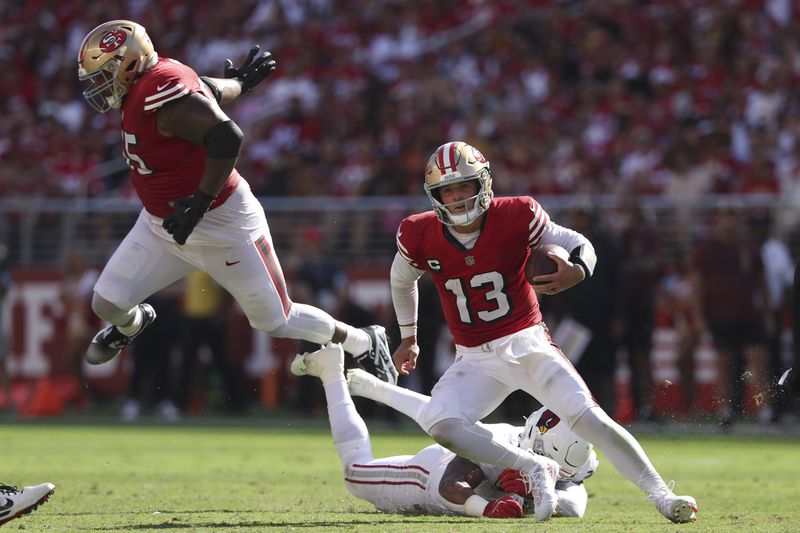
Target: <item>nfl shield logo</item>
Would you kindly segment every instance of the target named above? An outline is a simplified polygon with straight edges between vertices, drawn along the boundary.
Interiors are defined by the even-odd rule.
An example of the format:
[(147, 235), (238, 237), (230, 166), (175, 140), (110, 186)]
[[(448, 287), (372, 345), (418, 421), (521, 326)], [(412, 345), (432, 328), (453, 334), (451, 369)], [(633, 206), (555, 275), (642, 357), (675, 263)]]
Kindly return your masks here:
[(475, 260), (473, 256), (469, 255), (471, 256), (466, 256), (465, 261), (468, 266), (472, 266), (475, 264)]

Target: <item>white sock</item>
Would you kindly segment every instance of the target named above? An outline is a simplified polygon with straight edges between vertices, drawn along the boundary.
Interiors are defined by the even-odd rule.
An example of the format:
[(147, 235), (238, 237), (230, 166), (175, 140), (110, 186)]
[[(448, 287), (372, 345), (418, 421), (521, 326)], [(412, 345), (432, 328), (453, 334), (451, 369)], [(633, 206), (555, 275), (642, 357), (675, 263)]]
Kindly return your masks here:
[(423, 427), (423, 421), (422, 417), (426, 409), (430, 402), (430, 397), (423, 395), (411, 390), (389, 384), (381, 380), (380, 384), (376, 389), (377, 394), (385, 397), (385, 400), (377, 398), (375, 400), (383, 403), (411, 418), (419, 425)]
[(143, 314), (140, 307), (137, 305), (133, 311), (133, 317), (127, 325), (123, 326), (118, 326), (117, 329), (123, 334), (127, 336), (133, 335), (137, 333), (141, 327), (143, 320)]
[(346, 336), (342, 344), (345, 351), (355, 356), (360, 355), (368, 351), (371, 347), (371, 340), (366, 331), (346, 325)]
[(579, 435), (599, 448), (618, 471), (636, 485), (648, 495), (666, 490), (667, 486), (652, 464), (639, 443), (628, 431), (614, 421), (599, 407), (594, 407), (586, 412), (574, 425), (573, 430)]
[(343, 466), (359, 462), (367, 462), (372, 459), (369, 432), (363, 420), (358, 413), (347, 389), (347, 384), (341, 373), (338, 377), (326, 376), (322, 383), (325, 391), (328, 414), (333, 440)]

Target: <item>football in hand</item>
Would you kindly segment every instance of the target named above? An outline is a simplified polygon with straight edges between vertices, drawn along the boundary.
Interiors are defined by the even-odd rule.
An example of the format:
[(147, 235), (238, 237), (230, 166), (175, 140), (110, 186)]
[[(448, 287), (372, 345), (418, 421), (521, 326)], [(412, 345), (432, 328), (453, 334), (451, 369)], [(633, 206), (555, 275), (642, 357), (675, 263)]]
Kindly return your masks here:
[(553, 252), (565, 260), (569, 260), (569, 252), (561, 246), (554, 244), (542, 244), (531, 249), (531, 252), (525, 266), (525, 275), (529, 283), (535, 286), (542, 283), (537, 283), (533, 281), (533, 277), (544, 275), (556, 273), (559, 265), (548, 256), (548, 252)]

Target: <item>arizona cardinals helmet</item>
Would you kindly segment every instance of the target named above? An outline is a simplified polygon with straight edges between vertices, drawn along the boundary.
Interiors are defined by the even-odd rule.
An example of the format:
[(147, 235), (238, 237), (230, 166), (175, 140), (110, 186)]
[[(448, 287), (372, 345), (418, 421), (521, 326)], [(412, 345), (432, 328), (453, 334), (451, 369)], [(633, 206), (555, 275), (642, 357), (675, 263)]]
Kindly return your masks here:
[(81, 81), (89, 81), (92, 85), (84, 91), (84, 97), (95, 110), (104, 113), (113, 108), (119, 108), (124, 98), (138, 75), (157, 61), (158, 56), (144, 27), (134, 22), (126, 20), (113, 20), (102, 24), (90, 31), (83, 39), (78, 56), (78, 76)]
[(548, 457), (559, 463), (563, 476), (571, 479), (578, 473), (582, 474), (582, 478), (588, 477), (597, 466), (597, 461), (592, 444), (577, 435), (554, 413), (548, 409), (542, 408), (529, 415), (520, 438), (519, 447)]
[[(490, 164), (479, 150), (464, 142), (455, 141), (443, 144), (431, 155), (426, 165), (424, 189), (430, 199), (439, 220), (444, 224), (450, 226), (459, 226), (468, 225), (489, 209), (492, 198)], [(442, 203), (439, 189), (444, 186), (460, 183), (469, 180), (478, 180), (478, 190), (476, 195), (465, 200), (449, 204)], [(457, 214), (450, 211), (449, 207), (454, 206), (466, 203), (467, 211)], [(468, 204), (474, 200), (474, 205), (471, 209)]]

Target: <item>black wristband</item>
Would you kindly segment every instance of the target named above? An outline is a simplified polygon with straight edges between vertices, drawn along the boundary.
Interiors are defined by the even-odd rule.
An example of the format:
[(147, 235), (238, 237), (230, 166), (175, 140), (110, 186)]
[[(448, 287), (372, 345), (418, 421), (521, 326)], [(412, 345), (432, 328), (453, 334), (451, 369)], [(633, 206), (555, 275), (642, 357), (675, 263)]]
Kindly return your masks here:
[(596, 257), (594, 253), (594, 250), (587, 246), (581, 245), (572, 250), (569, 258), (572, 263), (581, 267), (585, 275), (584, 279), (588, 279), (593, 273), (594, 268), (596, 264)]
[(206, 85), (210, 89), (217, 103), (221, 103), (221, 96), (222, 98), (221, 92), (217, 86), (212, 80), (212, 79), (206, 76), (200, 76), (200, 78)]
[(196, 198), (203, 202), (207, 207), (211, 205), (216, 198), (216, 196), (207, 193), (199, 189), (192, 195)]
[(243, 134), (241, 130), (236, 123), (231, 120), (227, 120), (216, 124), (207, 131), (203, 139), (204, 144), (207, 149), (207, 156), (216, 159), (231, 159), (237, 157), (242, 144)]

